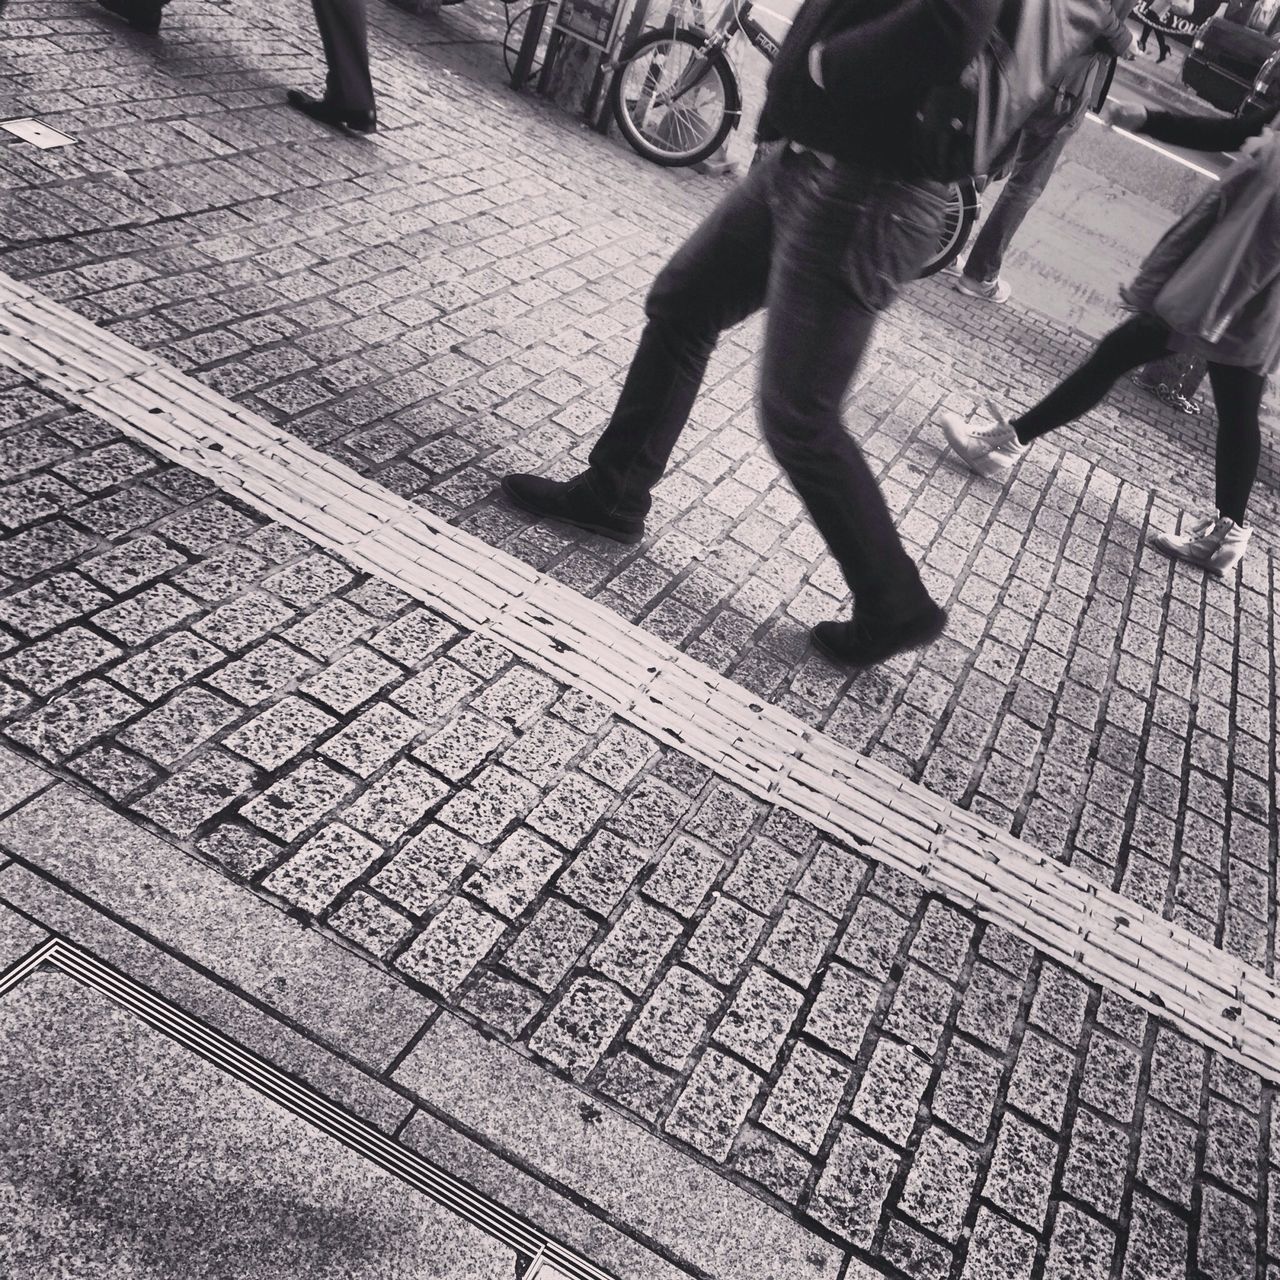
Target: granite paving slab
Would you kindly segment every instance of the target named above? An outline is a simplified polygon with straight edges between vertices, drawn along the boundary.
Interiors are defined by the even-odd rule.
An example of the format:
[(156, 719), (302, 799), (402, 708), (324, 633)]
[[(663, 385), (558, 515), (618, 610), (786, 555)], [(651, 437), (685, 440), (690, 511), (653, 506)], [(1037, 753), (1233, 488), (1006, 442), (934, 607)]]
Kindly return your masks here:
[(493, 1280), (516, 1275), (516, 1255), (349, 1150), (63, 974), (36, 972), (0, 999), (0, 1069), (6, 1082), (0, 1106), (0, 1157), (9, 1186), (5, 1250), (7, 1273), (14, 1277), (91, 1275), (132, 1280), (163, 1275), (254, 1280), (286, 1274), (325, 1277), (385, 1277)]

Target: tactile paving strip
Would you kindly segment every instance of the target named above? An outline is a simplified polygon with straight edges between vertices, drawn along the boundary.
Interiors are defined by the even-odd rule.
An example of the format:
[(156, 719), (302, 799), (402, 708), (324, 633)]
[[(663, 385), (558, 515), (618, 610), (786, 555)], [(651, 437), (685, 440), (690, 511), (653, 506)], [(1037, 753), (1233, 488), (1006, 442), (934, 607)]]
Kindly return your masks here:
[(485, 634), (552, 676), (599, 699), (618, 715), (770, 803), (780, 804), (858, 850), (893, 866), (1017, 935), (1074, 970), (1124, 995), (1273, 1081), (1280, 1080), (1280, 989), (1266, 975), (821, 733), (600, 606), (370, 482), (247, 410), (10, 278), (0, 275), (0, 357), (169, 459), (203, 476), (368, 572), (381, 576), (463, 626)]

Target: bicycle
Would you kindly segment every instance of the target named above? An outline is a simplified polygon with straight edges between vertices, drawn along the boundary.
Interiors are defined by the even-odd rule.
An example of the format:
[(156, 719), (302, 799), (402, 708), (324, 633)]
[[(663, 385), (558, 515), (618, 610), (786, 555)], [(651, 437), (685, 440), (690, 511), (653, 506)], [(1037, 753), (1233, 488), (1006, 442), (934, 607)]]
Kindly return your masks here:
[[(663, 167), (693, 166), (716, 153), (742, 118), (742, 92), (726, 50), (737, 33), (770, 62), (777, 58), (779, 43), (752, 15), (753, 0), (731, 0), (718, 24), (709, 31), (693, 25), (681, 25), (682, 7), (673, 8), (670, 24), (644, 33), (623, 51), (612, 66), (609, 102), (620, 132), (636, 153)], [(968, 180), (952, 184), (938, 247), (921, 272), (922, 277), (941, 271), (959, 256), (979, 215), (981, 199), (978, 185)]]

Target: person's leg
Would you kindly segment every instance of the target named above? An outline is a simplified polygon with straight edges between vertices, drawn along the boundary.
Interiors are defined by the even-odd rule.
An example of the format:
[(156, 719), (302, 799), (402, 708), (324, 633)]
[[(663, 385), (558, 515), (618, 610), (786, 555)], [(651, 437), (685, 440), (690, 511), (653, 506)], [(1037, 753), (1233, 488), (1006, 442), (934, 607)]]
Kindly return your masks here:
[(962, 279), (987, 284), (997, 281), (1008, 246), (1032, 207), (1042, 194), (1067, 143), (1079, 126), (1083, 115), (1074, 120), (1066, 119), (1041, 122), (1029, 127), (1022, 136), (1012, 171), (996, 202), (977, 235), (962, 272)]
[(764, 303), (774, 239), (772, 202), (776, 184), (789, 181), (806, 160), (786, 151), (756, 165), (703, 222), (658, 275), (645, 301), (646, 324), (611, 418), (588, 458), (593, 487), (611, 510), (642, 517), (650, 506), (649, 492), (660, 479), (689, 416), (720, 334), (759, 309)]
[(1155, 34), (1159, 51), (1157, 59), (1158, 64), (1164, 61), (1167, 57), (1169, 53), (1169, 47), (1163, 32), (1159, 27), (1154, 27), (1153, 30)]
[(915, 278), (939, 234), (944, 206), (941, 190), (908, 186), (863, 174), (844, 165), (794, 194), (779, 215), (774, 267), (769, 283), (759, 409), (766, 441), (835, 557), (855, 598), (854, 623), (820, 623), (813, 638), (828, 655), (860, 665), (936, 637), (945, 617), (929, 597), (901, 541), (876, 480), (841, 417), (842, 402), (873, 330), (876, 315), (893, 301), (901, 285)]
[(1121, 374), (1168, 353), (1170, 333), (1162, 322), (1144, 313), (1131, 318), (1104, 337), (1086, 361), (1029, 411), (1007, 423), (1000, 415), (994, 427), (983, 429), (974, 427), (957, 414), (946, 410), (936, 418), (950, 447), (975, 473), (991, 479), (1006, 475), (1020, 458), (1027, 443), (1079, 417), (1101, 401)]
[(328, 70), (325, 101), (347, 113), (372, 113), (376, 107), (370, 73), (367, 42), (367, 18), (364, 0), (311, 0), (323, 47)]
[(1146, 51), (1149, 39), (1152, 29), (1150, 25), (1144, 22), (1142, 24), (1142, 31), (1137, 43), (1137, 49), (1142, 52)]
[(1245, 554), (1252, 531), (1243, 524), (1260, 454), (1259, 408), (1266, 381), (1264, 376), (1251, 370), (1209, 362), (1208, 372), (1218, 413), (1218, 429), (1216, 453), (1216, 515), (1183, 522), (1182, 533), (1153, 532), (1149, 543), (1160, 552), (1219, 576), (1232, 571)]
[(1034, 406), (1010, 422), (1018, 442), (1024, 444), (1076, 419), (1101, 402), (1122, 374), (1168, 353), (1170, 333), (1166, 325), (1151, 316), (1140, 314), (1130, 318), (1104, 337), (1086, 361)]
[(657, 277), (646, 299), (647, 322), (610, 421), (589, 455), (589, 469), (571, 482), (558, 482), (531, 475), (512, 475), (503, 480), (504, 491), (524, 510), (628, 541), (638, 541), (651, 503), (650, 492), (663, 473), (693, 405), (720, 333), (763, 306), (773, 243), (773, 201), (776, 188), (794, 181), (805, 159), (784, 151), (753, 167), (694, 232)]
[(1266, 383), (1265, 376), (1255, 371), (1234, 366), (1209, 363), (1208, 372), (1218, 417), (1216, 449), (1216, 502), (1218, 513), (1243, 526), (1248, 502), (1257, 472), (1260, 454), (1259, 408)]

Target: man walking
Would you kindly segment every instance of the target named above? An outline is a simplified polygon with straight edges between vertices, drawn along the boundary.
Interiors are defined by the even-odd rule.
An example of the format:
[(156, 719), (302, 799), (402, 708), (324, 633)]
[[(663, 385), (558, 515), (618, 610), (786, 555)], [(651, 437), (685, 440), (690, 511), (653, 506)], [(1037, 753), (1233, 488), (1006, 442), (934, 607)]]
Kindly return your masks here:
[(370, 73), (367, 43), (367, 18), (364, 0), (311, 0), (323, 46), (328, 70), (325, 95), (319, 99), (300, 90), (288, 90), (287, 101), (296, 109), (326, 125), (367, 133), (376, 131), (376, 108)]
[(1070, 138), (1080, 127), (1088, 110), (1099, 111), (1109, 89), (1117, 58), (1127, 56), (1134, 39), (1125, 22), (1134, 0), (1112, 0), (1113, 22), (1100, 33), (1095, 51), (1076, 62), (1057, 83), (1055, 94), (1024, 124), (1006, 184), (980, 231), (954, 287), (962, 294), (999, 304), (1007, 301), (1012, 290), (1000, 276), (1003, 258), (1017, 230), (1045, 188)]
[(876, 317), (917, 274), (940, 236), (946, 188), (920, 174), (910, 147), (916, 108), (930, 87), (951, 82), (984, 45), (1002, 6), (998, 0), (805, 0), (773, 66), (760, 131), (761, 139), (787, 141), (728, 194), (660, 273), (646, 300), (647, 322), (611, 420), (590, 454), (588, 471), (564, 483), (529, 475), (509, 475), (502, 486), (517, 507), (625, 542), (640, 541), (653, 487), (662, 475), (695, 400), (719, 333), (767, 306), (759, 399), (763, 435), (836, 559), (855, 600), (852, 620), (820, 622), (812, 632), (815, 647), (834, 660), (861, 667), (938, 638), (947, 616), (928, 595), (866, 461), (841, 421), (841, 404), (871, 335)]

